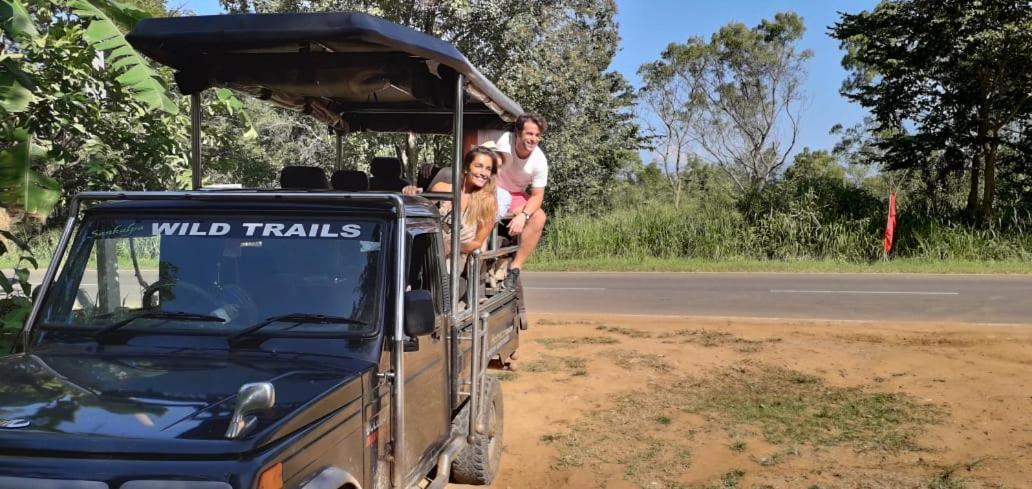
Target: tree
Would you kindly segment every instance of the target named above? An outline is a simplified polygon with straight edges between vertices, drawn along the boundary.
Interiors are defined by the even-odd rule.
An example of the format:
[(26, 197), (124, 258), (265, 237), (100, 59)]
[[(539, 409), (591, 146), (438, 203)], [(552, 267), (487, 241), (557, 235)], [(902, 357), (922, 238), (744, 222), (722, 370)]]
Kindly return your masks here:
[[(682, 44), (673, 43), (663, 52), (661, 60), (642, 68), (654, 87), (646, 86), (645, 104), (654, 104), (652, 97), (667, 97), (667, 103), (680, 103), (681, 107), (671, 107), (664, 111), (681, 119), (678, 123), (689, 129), (688, 135), (676, 138), (694, 142), (697, 152), (710, 162), (725, 171), (739, 191), (747, 195), (754, 195), (777, 176), (795, 147), (803, 99), (801, 87), (806, 75), (805, 63), (813, 55), (808, 50), (798, 51), (795, 46), (805, 30), (802, 18), (795, 13), (780, 13), (751, 29), (740, 23), (729, 23), (713, 35), (708, 43), (699, 38), (693, 38)], [(655, 90), (663, 90), (657, 82), (671, 84), (667, 88), (688, 93), (675, 102), (673, 93), (655, 95)]]
[(784, 166), (796, 143), (803, 100), (801, 89), (806, 74), (805, 63), (813, 55), (809, 50), (797, 51), (795, 45), (805, 31), (803, 19), (795, 13), (777, 13), (773, 21), (765, 20), (751, 30), (739, 23), (728, 24), (714, 35), (710, 43), (712, 60), (704, 76), (710, 108), (698, 123), (701, 145), (706, 154), (732, 178), (738, 188), (748, 194), (761, 190)]
[(969, 216), (988, 223), (994, 212), (1001, 152), (1032, 157), (1032, 143), (1028, 130), (1032, 106), (1032, 20), (1032, 12), (1027, 1), (1005, 0), (974, 2), (959, 0), (885, 0), (871, 11), (843, 15), (830, 32), (847, 51), (842, 64), (852, 72), (841, 88), (843, 95), (870, 109), (883, 137), (879, 143), (888, 169), (917, 169), (942, 176), (965, 173), (968, 185), (966, 211)]
[(785, 178), (789, 180), (824, 180), (842, 183), (846, 181), (846, 171), (831, 153), (823, 150), (811, 151), (808, 147), (795, 155), (792, 165), (785, 171)]
[[(663, 60), (641, 65), (638, 72), (645, 84), (639, 93), (639, 105), (643, 110), (642, 119), (662, 165), (667, 180), (673, 192), (675, 207), (679, 206), (685, 179), (683, 174), (687, 169), (687, 164), (697, 158), (694, 148), (698, 145), (699, 139), (696, 131), (698, 119), (702, 117), (707, 101), (704, 93), (703, 72), (706, 68), (706, 55), (683, 55), (684, 51), (706, 52), (707, 48), (701, 38), (692, 38), (684, 45), (671, 44), (663, 54)], [(670, 59), (675, 51), (680, 53), (680, 63), (672, 64)]]

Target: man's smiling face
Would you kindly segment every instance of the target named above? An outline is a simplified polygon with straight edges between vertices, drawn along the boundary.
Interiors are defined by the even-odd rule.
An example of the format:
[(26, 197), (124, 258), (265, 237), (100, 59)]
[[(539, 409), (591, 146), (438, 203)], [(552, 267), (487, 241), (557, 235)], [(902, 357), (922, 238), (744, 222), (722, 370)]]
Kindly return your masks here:
[(527, 158), (539, 144), (541, 135), (541, 130), (539, 126), (532, 121), (528, 120), (524, 124), (522, 128), (517, 135), (515, 152), (521, 158)]

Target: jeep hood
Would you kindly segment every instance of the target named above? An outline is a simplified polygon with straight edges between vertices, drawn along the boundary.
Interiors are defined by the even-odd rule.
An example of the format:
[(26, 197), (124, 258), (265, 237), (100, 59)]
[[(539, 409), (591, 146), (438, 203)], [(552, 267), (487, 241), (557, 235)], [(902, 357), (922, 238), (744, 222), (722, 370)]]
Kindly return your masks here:
[[(264, 354), (233, 354), (214, 352), (117, 355), (77, 352), (44, 353), (12, 355), (0, 360), (0, 452), (55, 451), (110, 453), (194, 453), (215, 456), (254, 450), (292, 433), (353, 402), (361, 402), (364, 375), (372, 371), (373, 363), (357, 360), (319, 358), (319, 363), (296, 356), (281, 357)], [(276, 404), (271, 410), (257, 414), (258, 424), (237, 440), (227, 440), (224, 436), (235, 405), (237, 391), (243, 383), (270, 381), (275, 388)], [(24, 428), (2, 428), (6, 419), (12, 425), (28, 423)]]

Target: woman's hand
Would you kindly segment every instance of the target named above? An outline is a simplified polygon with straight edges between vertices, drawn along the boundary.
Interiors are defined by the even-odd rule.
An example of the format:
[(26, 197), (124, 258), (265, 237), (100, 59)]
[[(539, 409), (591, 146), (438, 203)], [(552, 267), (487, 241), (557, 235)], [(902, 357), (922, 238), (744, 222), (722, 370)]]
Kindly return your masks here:
[(413, 185), (409, 185), (402, 188), (402, 194), (411, 196), (422, 192), (422, 189), (417, 187)]

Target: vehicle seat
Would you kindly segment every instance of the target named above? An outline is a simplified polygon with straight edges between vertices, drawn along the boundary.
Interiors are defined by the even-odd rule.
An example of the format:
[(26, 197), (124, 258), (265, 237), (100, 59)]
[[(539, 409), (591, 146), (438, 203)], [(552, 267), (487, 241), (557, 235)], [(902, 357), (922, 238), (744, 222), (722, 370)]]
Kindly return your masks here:
[[(433, 164), (429, 173), (425, 176), (423, 171), (420, 171), (417, 177), (417, 187), (424, 189), (424, 191), (429, 191), (432, 183), (436, 178), (435, 178), (443, 168)], [(423, 163), (421, 167), (429, 164)], [(447, 181), (450, 181), (450, 175)]]
[(366, 191), (370, 189), (370, 180), (368, 176), (365, 172), (354, 170), (337, 170), (332, 174), (331, 181), (332, 188), (336, 190), (347, 191)]
[(402, 165), (400, 159), (392, 157), (376, 157), (371, 161), (370, 168), (372, 176), (370, 179), (370, 190), (379, 191), (400, 191), (406, 186), (410, 185), (410, 182), (402, 177)]
[(307, 190), (329, 190), (330, 186), (324, 170), (318, 167), (300, 166), (286, 166), (281, 170), (280, 179), (280, 187), (284, 189)]

